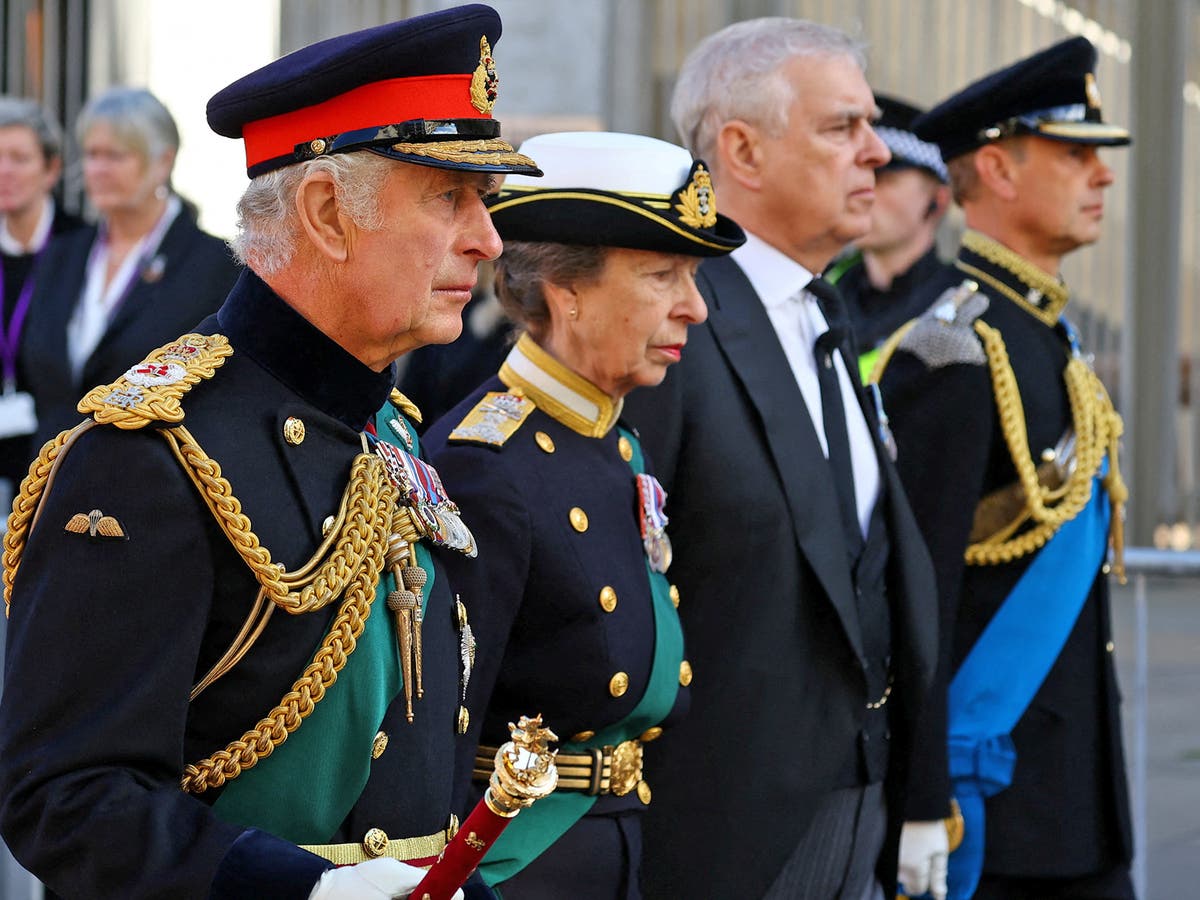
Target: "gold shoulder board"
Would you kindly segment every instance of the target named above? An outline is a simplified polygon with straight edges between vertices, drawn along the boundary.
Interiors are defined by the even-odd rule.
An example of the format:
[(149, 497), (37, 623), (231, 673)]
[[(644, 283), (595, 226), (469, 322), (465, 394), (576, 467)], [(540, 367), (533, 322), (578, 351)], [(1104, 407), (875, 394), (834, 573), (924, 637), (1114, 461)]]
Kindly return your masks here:
[(92, 416), (97, 423), (114, 425), (125, 430), (139, 429), (153, 423), (178, 424), (184, 419), (181, 398), (196, 384), (211, 377), (233, 351), (227, 339), (221, 335), (193, 334), (185, 335), (153, 351), (140, 363), (132, 367), (113, 383), (94, 388), (77, 404), (78, 411)]
[(488, 392), (447, 437), (449, 442), (469, 442), (503, 446), (519, 428), (536, 407), (531, 399), (515, 392)]

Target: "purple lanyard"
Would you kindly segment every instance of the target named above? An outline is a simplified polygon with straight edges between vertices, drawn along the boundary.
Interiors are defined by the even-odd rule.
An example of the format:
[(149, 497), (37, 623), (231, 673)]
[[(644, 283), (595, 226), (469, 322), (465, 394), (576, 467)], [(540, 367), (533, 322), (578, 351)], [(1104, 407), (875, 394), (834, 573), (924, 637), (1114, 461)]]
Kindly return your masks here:
[[(30, 306), (34, 287), (34, 276), (48, 241), (35, 254), (33, 263), (24, 280), (10, 319), (6, 324), (0, 314), (0, 358), (2, 358), (3, 382), (3, 392), (8, 393), (15, 389), (17, 360), (21, 334), (24, 322)], [(3, 278), (0, 278), (0, 310), (3, 310), (4, 292)]]

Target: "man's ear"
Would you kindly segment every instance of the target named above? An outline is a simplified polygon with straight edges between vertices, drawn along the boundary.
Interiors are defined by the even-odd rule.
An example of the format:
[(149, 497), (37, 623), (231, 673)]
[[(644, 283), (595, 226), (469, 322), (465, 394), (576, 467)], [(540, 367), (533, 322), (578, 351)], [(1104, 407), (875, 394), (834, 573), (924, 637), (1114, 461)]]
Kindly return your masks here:
[(1017, 161), (1013, 153), (1003, 146), (994, 143), (985, 145), (975, 152), (974, 161), (977, 174), (981, 182), (994, 194), (1004, 200), (1013, 200), (1017, 195)]
[(763, 160), (762, 135), (757, 127), (743, 120), (733, 119), (724, 123), (717, 135), (715, 147), (722, 177), (734, 180), (750, 190), (760, 190), (762, 186), (762, 170)]
[(332, 176), (328, 172), (316, 171), (307, 175), (298, 188), (295, 197), (298, 219), (306, 237), (319, 254), (333, 262), (341, 263), (347, 260), (352, 239), (353, 225), (341, 212)]

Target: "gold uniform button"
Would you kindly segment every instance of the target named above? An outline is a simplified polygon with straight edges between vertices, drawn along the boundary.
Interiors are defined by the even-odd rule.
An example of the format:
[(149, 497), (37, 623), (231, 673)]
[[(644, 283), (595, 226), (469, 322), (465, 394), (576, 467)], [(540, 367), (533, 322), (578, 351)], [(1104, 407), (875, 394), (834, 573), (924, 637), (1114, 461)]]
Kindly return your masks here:
[(689, 686), (693, 678), (692, 668), (687, 660), (681, 662), (680, 668), (679, 683), (685, 687)]
[(669, 590), (669, 596), (672, 603), (675, 608), (678, 608), (680, 603), (680, 593), (676, 585), (672, 584)]
[(614, 611), (617, 605), (618, 600), (615, 590), (610, 586), (606, 586), (599, 592), (599, 604), (605, 612), (610, 613)]
[(636, 789), (639, 800), (645, 805), (649, 805), (652, 798), (652, 793), (648, 784), (644, 781), (639, 781)]
[(372, 758), (376, 759), (380, 758), (387, 748), (389, 740), (389, 736), (383, 731), (379, 731), (373, 739), (372, 748)]
[(379, 828), (371, 828), (364, 836), (362, 843), (363, 849), (367, 856), (374, 858), (381, 856), (386, 851), (389, 840), (388, 836), (384, 830)]
[(294, 417), (288, 417), (283, 424), (283, 433), (285, 441), (293, 446), (301, 444), (305, 437), (305, 425), (301, 419)]
[(470, 718), (468, 709), (464, 706), (460, 705), (457, 720), (457, 730), (458, 734), (466, 734), (470, 723)]
[(633, 455), (633, 448), (632, 444), (627, 437), (621, 436), (618, 441), (618, 450), (621, 457), (625, 462), (631, 462)]
[(579, 743), (587, 741), (591, 739), (595, 736), (595, 732), (591, 730), (584, 730), (570, 737), (570, 742)]
[(540, 448), (547, 454), (551, 454), (555, 452), (555, 445), (552, 438), (542, 430), (535, 433), (535, 441)]
[(328, 535), (336, 523), (336, 518), (332, 515), (326, 517), (323, 522), (321, 528), (323, 536)]
[(609, 687), (610, 693), (614, 698), (620, 698), (627, 692), (629, 685), (629, 676), (623, 672), (618, 672), (611, 678)]
[(1115, 646), (1114, 642), (1110, 640), (1106, 644), (1105, 648), (1107, 652), (1111, 654), (1115, 651)]
[(582, 533), (588, 529), (588, 518), (585, 512), (579, 507), (573, 507), (570, 511), (569, 516), (570, 524), (577, 532)]
[(662, 735), (663, 729), (658, 726), (652, 726), (642, 733), (640, 739), (643, 743), (647, 743), (657, 739)]

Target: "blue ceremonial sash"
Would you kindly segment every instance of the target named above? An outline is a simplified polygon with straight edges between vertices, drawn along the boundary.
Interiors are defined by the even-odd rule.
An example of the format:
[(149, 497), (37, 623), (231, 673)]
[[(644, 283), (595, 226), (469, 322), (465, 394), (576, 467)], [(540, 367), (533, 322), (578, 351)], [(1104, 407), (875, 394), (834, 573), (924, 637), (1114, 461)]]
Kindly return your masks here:
[(985, 839), (985, 799), (1010, 785), (1017, 757), (1010, 735), (1058, 657), (1080, 613), (1107, 550), (1110, 504), (1101, 480), (1108, 470), (1105, 463), (1094, 480), (1091, 499), (1075, 518), (1063, 524), (1033, 560), (971, 650), (949, 687), (949, 766), (955, 794), (964, 818), (964, 838), (949, 860), (949, 900), (968, 900), (975, 892), (983, 866)]

